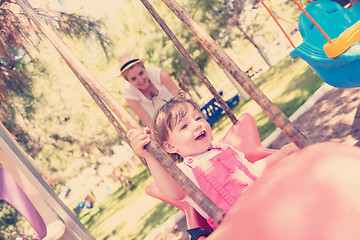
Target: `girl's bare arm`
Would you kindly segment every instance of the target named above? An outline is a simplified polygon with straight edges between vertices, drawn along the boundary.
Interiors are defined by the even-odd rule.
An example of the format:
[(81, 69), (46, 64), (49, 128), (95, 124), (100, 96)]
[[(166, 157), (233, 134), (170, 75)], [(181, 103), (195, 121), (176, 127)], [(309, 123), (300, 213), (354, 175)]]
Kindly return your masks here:
[(186, 197), (186, 193), (183, 190), (177, 183), (168, 173), (162, 166), (151, 154), (151, 153), (146, 150), (145, 145), (150, 143), (151, 139), (150, 134), (151, 133), (150, 129), (141, 130), (139, 129), (130, 129), (127, 135), (131, 143), (132, 147), (134, 151), (137, 155), (145, 158), (149, 167), (152, 176), (153, 176), (156, 183), (163, 195), (169, 199), (174, 201), (178, 201), (182, 200)]

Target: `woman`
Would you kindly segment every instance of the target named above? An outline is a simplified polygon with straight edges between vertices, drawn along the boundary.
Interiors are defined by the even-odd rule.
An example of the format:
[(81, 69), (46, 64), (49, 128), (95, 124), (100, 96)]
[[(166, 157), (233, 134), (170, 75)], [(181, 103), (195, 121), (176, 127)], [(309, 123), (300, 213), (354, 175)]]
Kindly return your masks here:
[(144, 124), (149, 127), (151, 126), (151, 120), (156, 110), (162, 106), (165, 102), (177, 94), (180, 89), (167, 73), (163, 72), (160, 68), (152, 66), (146, 67), (144, 65), (145, 59), (139, 59), (133, 52), (127, 52), (118, 58), (120, 66), (120, 76), (123, 76), (129, 83), (128, 87), (125, 90), (125, 97), (127, 104), (139, 117)]

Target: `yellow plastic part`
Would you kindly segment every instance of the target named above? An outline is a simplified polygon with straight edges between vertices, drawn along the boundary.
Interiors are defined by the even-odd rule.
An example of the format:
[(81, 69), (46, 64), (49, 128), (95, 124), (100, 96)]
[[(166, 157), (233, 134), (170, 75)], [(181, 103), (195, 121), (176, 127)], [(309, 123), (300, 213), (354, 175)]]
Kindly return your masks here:
[(328, 58), (333, 58), (337, 57), (343, 53), (348, 49), (354, 44), (360, 40), (360, 21), (359, 21), (353, 25), (340, 34), (338, 38), (333, 39), (331, 42), (327, 42), (323, 47), (324, 51)]

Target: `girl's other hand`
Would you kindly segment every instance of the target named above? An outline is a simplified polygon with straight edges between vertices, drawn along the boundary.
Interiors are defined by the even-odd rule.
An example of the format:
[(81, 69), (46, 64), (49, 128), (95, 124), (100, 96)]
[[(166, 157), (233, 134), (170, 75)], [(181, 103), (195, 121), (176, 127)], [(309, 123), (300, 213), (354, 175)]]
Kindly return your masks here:
[(297, 147), (294, 143), (290, 143), (290, 144), (285, 145), (279, 150), (282, 152), (287, 155), (293, 154), (292, 153), (297, 151), (300, 150), (299, 147)]

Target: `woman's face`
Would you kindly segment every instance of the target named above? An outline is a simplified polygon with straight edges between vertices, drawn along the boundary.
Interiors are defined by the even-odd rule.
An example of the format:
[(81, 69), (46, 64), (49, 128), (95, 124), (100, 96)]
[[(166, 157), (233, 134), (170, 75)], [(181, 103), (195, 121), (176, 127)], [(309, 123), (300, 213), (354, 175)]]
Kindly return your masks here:
[(144, 89), (148, 88), (149, 84), (150, 81), (145, 68), (141, 64), (137, 64), (132, 67), (133, 68), (128, 69), (125, 73), (126, 78), (131, 85), (132, 83), (132, 85), (140, 90), (144, 90)]

